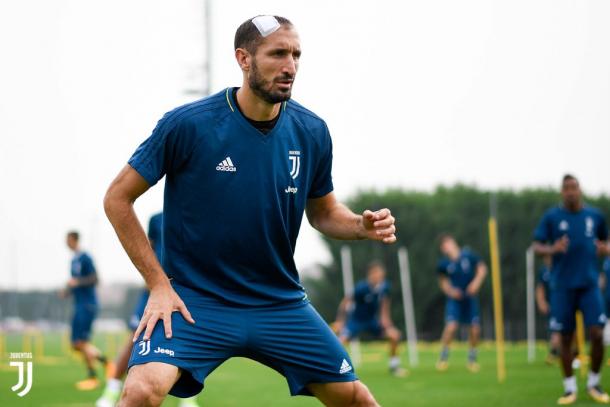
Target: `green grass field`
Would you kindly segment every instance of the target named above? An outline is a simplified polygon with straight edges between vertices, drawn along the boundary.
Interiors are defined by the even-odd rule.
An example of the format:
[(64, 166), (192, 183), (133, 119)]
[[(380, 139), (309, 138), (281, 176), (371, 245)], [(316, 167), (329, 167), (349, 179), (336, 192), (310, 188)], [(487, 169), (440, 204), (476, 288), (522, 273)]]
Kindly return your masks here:
[[(489, 344), (482, 346), (480, 353), (481, 371), (474, 375), (465, 369), (466, 350), (464, 345), (456, 345), (452, 353), (450, 370), (442, 373), (435, 371), (434, 366), (439, 346), (422, 344), (419, 349), (420, 367), (412, 368), (407, 378), (393, 378), (387, 372), (387, 358), (385, 345), (381, 343), (371, 343), (362, 346), (363, 362), (357, 369), (359, 376), (371, 389), (382, 406), (389, 407), (409, 406), (486, 407), (512, 406), (527, 407), (553, 406), (562, 389), (558, 367), (547, 366), (543, 361), (545, 349), (541, 343), (537, 351), (538, 361), (531, 365), (526, 362), (526, 350), (524, 345), (508, 345), (507, 350), (507, 381), (503, 384), (497, 384), (494, 348)], [(102, 391), (80, 392), (74, 389), (74, 383), (84, 377), (85, 369), (80, 361), (62, 351), (62, 340), (58, 334), (44, 337), (44, 350), (40, 349), (41, 342), (24, 342), (20, 336), (8, 336), (0, 361), (0, 406), (91, 406)], [(205, 407), (256, 406), (316, 406), (321, 404), (309, 397), (289, 397), (287, 386), (282, 376), (270, 369), (246, 359), (234, 358), (224, 364), (207, 379), (205, 389), (198, 397), (200, 404)], [(17, 382), (16, 368), (9, 367), (8, 352), (16, 352), (32, 351), (35, 357), (43, 353), (45, 358), (34, 360), (33, 389), (21, 399), (9, 389)], [(124, 338), (116, 336), (97, 336), (95, 342), (111, 354), (115, 353), (118, 345)], [(576, 406), (591, 406), (595, 405), (584, 392), (585, 379), (579, 378), (580, 398)], [(177, 400), (169, 397), (163, 406), (175, 406)], [(610, 380), (604, 379), (605, 387), (610, 389)]]

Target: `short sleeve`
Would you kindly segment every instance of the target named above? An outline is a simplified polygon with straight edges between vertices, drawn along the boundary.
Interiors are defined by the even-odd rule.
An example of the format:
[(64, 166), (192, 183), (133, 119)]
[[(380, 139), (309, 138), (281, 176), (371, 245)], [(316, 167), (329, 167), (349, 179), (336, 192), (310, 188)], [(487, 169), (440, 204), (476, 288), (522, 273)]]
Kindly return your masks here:
[(447, 276), (448, 275), (447, 268), (448, 264), (446, 260), (440, 260), (437, 264), (437, 272), (438, 274)]
[(534, 240), (542, 243), (546, 243), (552, 240), (551, 231), (551, 226), (550, 217), (548, 213), (542, 217), (539, 223), (534, 232)]
[(383, 290), (382, 293), (383, 297), (388, 298), (392, 297), (391, 296), (391, 287), (390, 283), (386, 281), (384, 284)]
[(543, 267), (539, 269), (538, 275), (537, 282), (541, 284), (545, 284), (545, 273), (546, 271), (544, 267)]
[(90, 256), (84, 254), (81, 258), (81, 272), (80, 276), (85, 277), (96, 273), (95, 267), (92, 260)]
[(332, 161), (333, 157), (332, 150), (332, 141), (327, 127), (324, 124), (324, 136), (313, 179), (309, 191), (308, 198), (319, 198), (333, 191), (332, 174)]
[(353, 298), (354, 300), (359, 301), (365, 296), (368, 290), (368, 285), (366, 284), (359, 283), (354, 287)]
[(602, 214), (600, 214), (599, 219), (599, 221), (597, 227), (597, 237), (600, 241), (604, 241), (608, 240), (608, 231), (607, 224), (605, 218)]
[(476, 268), (482, 260), (480, 256), (477, 253), (471, 252), (469, 254), (470, 261), (472, 265)]
[(160, 228), (158, 224), (159, 220), (159, 215), (155, 215), (150, 218), (148, 226), (148, 238), (154, 242), (156, 242), (160, 241), (160, 238), (159, 233), (161, 228)]
[(603, 263), (603, 270), (606, 274), (610, 273), (610, 257), (606, 257)]
[(183, 117), (180, 111), (172, 111), (164, 116), (157, 124), (150, 137), (139, 146), (128, 162), (147, 182), (151, 186), (156, 184), (164, 175), (173, 173), (179, 170), (186, 161), (194, 147), (195, 129)]

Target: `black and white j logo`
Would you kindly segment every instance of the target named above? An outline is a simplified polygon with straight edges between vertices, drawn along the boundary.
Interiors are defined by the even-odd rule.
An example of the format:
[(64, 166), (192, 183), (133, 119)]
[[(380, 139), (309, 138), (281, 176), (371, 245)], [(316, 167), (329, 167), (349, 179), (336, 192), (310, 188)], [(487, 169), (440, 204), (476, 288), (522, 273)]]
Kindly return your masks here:
[[(10, 367), (18, 367), (18, 383), (11, 387), (12, 392), (17, 392), (18, 397), (22, 397), (29, 393), (32, 387), (33, 381), (33, 361), (21, 361), (10, 361)], [(10, 358), (13, 359), (17, 359), (24, 358), (31, 359), (32, 357), (31, 353), (11, 353)]]
[(292, 179), (296, 179), (298, 177), (300, 169), (300, 151), (289, 151), (289, 159), (291, 162), (291, 168), (290, 175)]
[(150, 352), (150, 341), (141, 341), (137, 344), (140, 348), (139, 352), (138, 353), (139, 355), (144, 356), (148, 355)]

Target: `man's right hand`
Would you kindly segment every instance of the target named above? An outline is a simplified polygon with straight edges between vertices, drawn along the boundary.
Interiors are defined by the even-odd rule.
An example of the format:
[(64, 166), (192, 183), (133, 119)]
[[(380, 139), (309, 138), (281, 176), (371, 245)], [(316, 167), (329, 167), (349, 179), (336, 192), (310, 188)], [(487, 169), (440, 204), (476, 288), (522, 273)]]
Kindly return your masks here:
[(538, 304), (538, 308), (541, 314), (544, 315), (548, 315), (550, 310), (549, 304), (546, 302), (541, 302)]
[(556, 241), (555, 242), (552, 246), (552, 250), (553, 254), (560, 253), (566, 253), (568, 249), (569, 243), (569, 239), (567, 235), (563, 235), (561, 238)]
[(463, 298), (463, 294), (462, 291), (456, 288), (452, 288), (449, 292), (449, 297), (456, 300), (460, 300)]
[(172, 334), (171, 323), (172, 312), (179, 311), (187, 321), (194, 324), (195, 322), (184, 303), (169, 283), (167, 284), (161, 284), (154, 287), (150, 290), (150, 295), (143, 315), (133, 337), (133, 343), (144, 330), (143, 340), (149, 340), (153, 330), (159, 320), (163, 320), (164, 329), (166, 338), (171, 338)]

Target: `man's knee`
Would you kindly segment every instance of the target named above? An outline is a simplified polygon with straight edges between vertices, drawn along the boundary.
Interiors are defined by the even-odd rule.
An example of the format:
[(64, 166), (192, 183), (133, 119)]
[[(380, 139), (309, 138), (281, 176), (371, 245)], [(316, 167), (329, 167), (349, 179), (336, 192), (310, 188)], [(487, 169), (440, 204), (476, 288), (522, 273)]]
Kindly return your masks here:
[(372, 394), (369, 390), (363, 383), (358, 381), (359, 382), (354, 382), (354, 393), (353, 402), (351, 406), (356, 407), (379, 407), (378, 403), (377, 403)]
[(177, 370), (174, 366), (163, 365), (165, 371), (153, 371), (151, 364), (134, 366), (130, 371), (125, 382), (119, 406), (123, 407), (134, 406), (157, 406), (161, 405), (169, 390), (180, 374), (176, 375)]
[(458, 328), (459, 324), (455, 321), (451, 321), (447, 323), (445, 328), (447, 332), (448, 333), (452, 334), (456, 332)]
[(157, 397), (153, 395), (154, 391), (154, 385), (150, 381), (140, 380), (129, 380), (129, 377), (124, 386), (119, 405), (120, 407), (137, 406), (154, 406), (161, 403), (155, 403)]
[(389, 327), (391, 328), (386, 329), (386, 336), (389, 340), (393, 342), (397, 342), (400, 341), (401, 335), (399, 330), (393, 327)]
[(320, 384), (321, 383), (308, 385), (309, 390), (327, 407), (379, 407), (373, 396), (365, 385), (358, 381), (352, 382), (343, 382)]
[(598, 326), (594, 326), (590, 327), (589, 332), (591, 342), (595, 342), (604, 340), (603, 339), (603, 331), (602, 327)]

